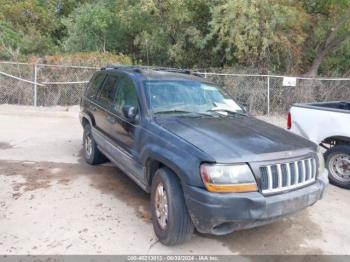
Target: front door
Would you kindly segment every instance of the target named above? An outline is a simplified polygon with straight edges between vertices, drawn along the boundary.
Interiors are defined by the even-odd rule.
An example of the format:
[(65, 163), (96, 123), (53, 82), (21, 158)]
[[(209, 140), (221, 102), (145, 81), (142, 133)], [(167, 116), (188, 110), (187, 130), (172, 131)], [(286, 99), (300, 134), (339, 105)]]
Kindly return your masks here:
[[(140, 159), (139, 147), (135, 147), (138, 143), (134, 141), (137, 140), (140, 133), (140, 112), (136, 87), (131, 79), (127, 76), (122, 74), (118, 76), (117, 90), (115, 94), (115, 98), (109, 114), (110, 119), (112, 120), (109, 124), (108, 134), (112, 139), (112, 143), (115, 147), (115, 151), (112, 156), (114, 160), (122, 170), (129, 174), (132, 174), (135, 180), (138, 183), (143, 186), (145, 185), (145, 179), (142, 165)], [(131, 106), (135, 108), (137, 115), (134, 120), (127, 119), (123, 113), (123, 106)]]

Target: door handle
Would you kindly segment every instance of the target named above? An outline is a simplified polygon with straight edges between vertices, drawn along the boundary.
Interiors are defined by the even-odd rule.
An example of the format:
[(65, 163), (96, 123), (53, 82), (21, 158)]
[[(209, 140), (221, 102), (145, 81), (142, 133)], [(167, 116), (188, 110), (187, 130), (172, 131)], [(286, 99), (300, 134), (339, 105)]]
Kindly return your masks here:
[(107, 116), (106, 119), (109, 123), (114, 124), (116, 123), (116, 119), (115, 118), (111, 116)]

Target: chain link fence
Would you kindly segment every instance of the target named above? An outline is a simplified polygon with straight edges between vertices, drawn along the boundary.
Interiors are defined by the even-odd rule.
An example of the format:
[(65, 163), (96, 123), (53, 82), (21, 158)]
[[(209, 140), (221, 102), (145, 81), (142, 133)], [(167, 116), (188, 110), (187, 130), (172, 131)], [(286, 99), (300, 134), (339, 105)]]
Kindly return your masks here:
[(90, 79), (92, 75), (97, 69), (93, 67), (61, 66), (44, 65), (37, 65), (37, 82), (44, 84), (44, 86), (39, 87), (37, 91), (37, 105), (42, 106), (67, 105), (75, 105), (79, 104), (80, 99), (89, 79)]
[(33, 64), (6, 62), (0, 62), (0, 104), (15, 104), (41, 106), (54, 106), (58, 105), (67, 106), (79, 104), (82, 93), (92, 75), (98, 68), (93, 67), (75, 66), (57, 65)]
[(28, 64), (8, 63), (0, 63), (0, 104), (14, 104), (33, 105), (34, 84), (33, 79), (34, 72), (33, 69), (34, 67)]
[[(323, 101), (342, 100), (350, 100), (350, 79), (344, 78), (315, 78), (295, 77), (295, 86), (283, 86), (284, 76), (274, 75), (240, 74), (235, 74), (220, 72), (197, 72), (209, 81), (216, 83), (222, 86), (238, 101), (243, 104), (254, 114), (259, 115), (285, 114), (293, 103), (319, 102)], [(31, 64), (11, 62), (0, 62), (0, 104), (13, 104), (43, 106), (54, 106), (59, 105), (64, 106), (77, 105), (91, 75), (100, 68), (79, 66), (36, 64)]]
[(208, 72), (202, 73), (208, 80), (216, 83), (224, 87), (226, 91), (236, 98), (241, 104), (245, 104), (249, 111), (258, 115), (283, 114), (287, 112), (292, 104), (297, 103), (319, 102), (341, 100), (350, 100), (350, 78), (317, 78), (295, 77), (295, 86), (284, 86), (283, 81), (286, 76), (272, 75), (238, 74), (222, 73), (213, 73)]

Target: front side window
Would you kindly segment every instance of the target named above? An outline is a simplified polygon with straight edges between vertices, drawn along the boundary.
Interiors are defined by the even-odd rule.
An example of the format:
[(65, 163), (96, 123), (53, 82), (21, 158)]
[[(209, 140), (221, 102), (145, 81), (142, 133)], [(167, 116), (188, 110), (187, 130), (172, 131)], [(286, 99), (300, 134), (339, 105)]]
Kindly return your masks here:
[(118, 89), (115, 106), (114, 107), (114, 111), (120, 115), (122, 115), (122, 111), (124, 106), (131, 106), (138, 110), (138, 105), (137, 92), (132, 80), (126, 77), (122, 77), (119, 82), (118, 85)]
[(108, 107), (112, 104), (114, 96), (114, 93), (117, 81), (117, 76), (108, 76), (104, 83), (100, 92), (99, 98), (99, 102), (103, 105)]
[(211, 114), (220, 113), (224, 115), (231, 113), (237, 113), (241, 114), (245, 112), (234, 100), (219, 87), (213, 84), (196, 81), (182, 80), (184, 81), (168, 80), (150, 80), (144, 81), (145, 91), (150, 111), (155, 114), (160, 113), (188, 113)]

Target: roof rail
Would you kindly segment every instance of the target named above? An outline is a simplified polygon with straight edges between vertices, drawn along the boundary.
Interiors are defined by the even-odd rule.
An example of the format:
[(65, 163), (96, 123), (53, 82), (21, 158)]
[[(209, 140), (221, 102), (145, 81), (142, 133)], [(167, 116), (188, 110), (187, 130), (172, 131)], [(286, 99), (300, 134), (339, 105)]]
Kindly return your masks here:
[(192, 75), (200, 77), (203, 77), (203, 75), (199, 74), (196, 72), (192, 70), (188, 69), (171, 68), (167, 67), (154, 67), (156, 68), (151, 68), (152, 70), (159, 71), (164, 71), (174, 73), (178, 73)]
[(125, 65), (111, 64), (101, 68), (101, 70), (115, 69), (119, 69), (130, 70), (139, 73), (145, 73), (148, 71), (146, 70), (163, 71), (173, 73), (178, 73), (192, 75), (203, 77), (201, 74), (197, 74), (197, 73), (189, 69), (184, 69), (167, 67), (147, 66), (143, 66), (135, 65), (137, 66), (131, 65)]
[(188, 69), (180, 69), (176, 68), (162, 67), (155, 67), (151, 68), (152, 70), (159, 71), (173, 72), (176, 73), (191, 74), (191, 71)]
[(130, 70), (140, 73), (141, 73), (141, 69), (137, 66), (129, 65), (121, 65), (115, 64), (111, 64), (101, 68), (101, 70), (115, 69), (119, 69)]

